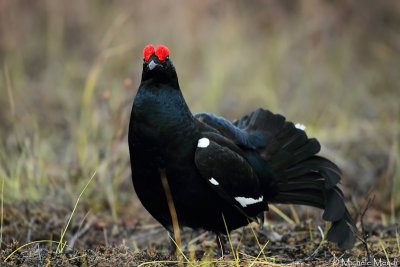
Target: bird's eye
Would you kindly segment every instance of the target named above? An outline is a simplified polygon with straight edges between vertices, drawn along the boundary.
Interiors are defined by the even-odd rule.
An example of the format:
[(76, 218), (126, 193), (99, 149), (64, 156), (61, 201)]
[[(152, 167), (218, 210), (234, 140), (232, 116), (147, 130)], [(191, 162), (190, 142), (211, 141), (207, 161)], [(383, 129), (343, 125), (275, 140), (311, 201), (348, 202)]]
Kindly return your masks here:
[(165, 60), (168, 60), (169, 58), (169, 56), (167, 56), (166, 55)]

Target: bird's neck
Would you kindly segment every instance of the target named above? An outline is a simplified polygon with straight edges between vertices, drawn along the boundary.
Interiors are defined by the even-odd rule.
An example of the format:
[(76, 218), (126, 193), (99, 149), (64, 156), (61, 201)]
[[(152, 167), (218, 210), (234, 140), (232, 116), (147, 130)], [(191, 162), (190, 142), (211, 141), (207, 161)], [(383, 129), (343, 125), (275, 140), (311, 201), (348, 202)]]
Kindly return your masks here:
[(142, 83), (136, 96), (134, 102), (129, 130), (136, 143), (151, 143), (156, 146), (167, 147), (175, 146), (187, 141), (192, 137), (195, 130), (194, 118), (187, 105), (179, 88), (164, 84)]

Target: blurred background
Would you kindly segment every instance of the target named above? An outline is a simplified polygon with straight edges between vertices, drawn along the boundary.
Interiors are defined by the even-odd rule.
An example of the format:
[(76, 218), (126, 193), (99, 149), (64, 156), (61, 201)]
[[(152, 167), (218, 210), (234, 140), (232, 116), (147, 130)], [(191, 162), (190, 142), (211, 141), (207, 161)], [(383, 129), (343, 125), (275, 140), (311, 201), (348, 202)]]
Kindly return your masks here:
[(357, 214), (369, 196), (375, 198), (367, 219), (385, 224), (395, 223), (400, 214), (400, 1), (291, 1), (227, 1), (76, 1), (14, 1), (0, 0), (0, 173), (4, 211), (3, 245), (15, 240), (23, 243), (36, 239), (58, 238), (81, 190), (96, 170), (96, 175), (81, 199), (72, 223), (71, 234), (81, 228), (83, 221), (91, 223), (92, 228), (105, 234), (95, 244), (112, 242), (106, 236), (123, 237), (142, 225), (155, 223), (138, 202), (131, 183), (127, 136), (127, 130), (132, 102), (140, 82), (144, 46), (150, 43), (167, 45), (178, 73), (181, 89), (193, 113), (204, 111), (212, 112), (232, 120), (261, 107), (283, 114), (288, 120), (306, 124), (308, 136), (317, 137), (323, 146), (322, 153), (338, 164), (344, 171), (343, 186), (353, 214)]

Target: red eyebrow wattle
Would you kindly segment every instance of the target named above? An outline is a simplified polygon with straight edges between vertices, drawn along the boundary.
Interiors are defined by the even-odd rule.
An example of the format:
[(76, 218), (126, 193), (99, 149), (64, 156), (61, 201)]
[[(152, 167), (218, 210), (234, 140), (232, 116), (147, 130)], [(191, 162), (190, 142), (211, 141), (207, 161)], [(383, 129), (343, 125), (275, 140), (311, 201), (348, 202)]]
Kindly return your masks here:
[(155, 55), (159, 58), (160, 61), (162, 61), (166, 58), (165, 57), (169, 56), (169, 50), (166, 46), (162, 45), (158, 45), (156, 49)]
[(150, 44), (146, 46), (143, 51), (143, 55), (146, 61), (147, 62), (152, 54), (154, 54), (155, 50), (154, 46), (151, 44)]

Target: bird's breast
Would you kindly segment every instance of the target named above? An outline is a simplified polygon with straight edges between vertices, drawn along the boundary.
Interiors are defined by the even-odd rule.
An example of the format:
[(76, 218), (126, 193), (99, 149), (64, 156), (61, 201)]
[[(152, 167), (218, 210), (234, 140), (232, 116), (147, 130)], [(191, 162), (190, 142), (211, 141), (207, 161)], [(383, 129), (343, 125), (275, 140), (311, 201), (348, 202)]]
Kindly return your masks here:
[(172, 106), (162, 102), (163, 101), (152, 101), (144, 102), (140, 101), (134, 105), (132, 112), (129, 137), (136, 151), (154, 158), (161, 158), (165, 161), (179, 160), (186, 157), (193, 156), (196, 145), (195, 130), (194, 123), (191, 123), (190, 117), (176, 109)]

